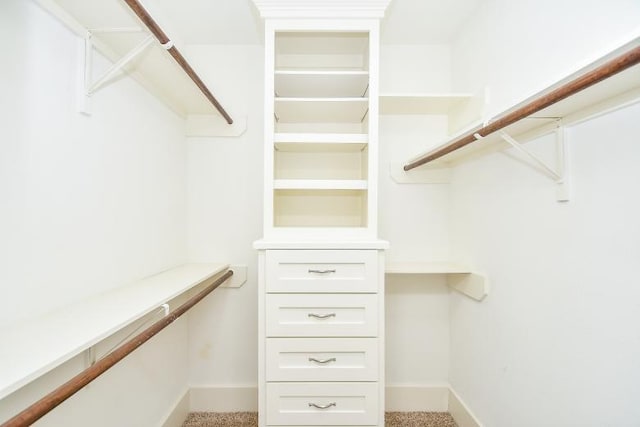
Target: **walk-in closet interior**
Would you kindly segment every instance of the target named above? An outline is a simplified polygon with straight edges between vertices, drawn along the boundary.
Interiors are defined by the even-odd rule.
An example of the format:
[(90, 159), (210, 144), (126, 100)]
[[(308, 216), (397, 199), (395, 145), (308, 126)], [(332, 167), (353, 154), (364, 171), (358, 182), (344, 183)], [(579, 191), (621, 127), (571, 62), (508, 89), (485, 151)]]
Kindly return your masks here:
[(0, 427), (285, 427), (389, 426), (438, 427), (640, 427), (640, 291), (635, 274), (640, 262), (640, 2), (636, 0), (1, 0), (0, 35), (4, 43), (0, 79)]

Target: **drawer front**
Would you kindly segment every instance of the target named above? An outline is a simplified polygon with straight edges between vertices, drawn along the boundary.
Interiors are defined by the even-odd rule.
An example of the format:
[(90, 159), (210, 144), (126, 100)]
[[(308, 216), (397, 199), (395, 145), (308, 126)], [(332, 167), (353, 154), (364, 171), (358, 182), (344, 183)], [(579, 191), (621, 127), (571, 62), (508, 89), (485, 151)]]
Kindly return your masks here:
[(378, 377), (378, 357), (377, 338), (274, 338), (266, 340), (266, 381), (376, 381)]
[(378, 319), (377, 294), (343, 294), (339, 295), (323, 294), (267, 294), (265, 307), (266, 317), (266, 337), (376, 337), (378, 333)]
[(377, 266), (378, 252), (374, 250), (272, 250), (266, 252), (266, 286), (267, 292), (313, 292), (322, 293), (377, 292), (378, 285), (377, 280), (378, 275)]
[(320, 425), (325, 426), (348, 425), (378, 425), (378, 383), (268, 383), (267, 388), (266, 417), (267, 424), (272, 425), (290, 426), (295, 425)]

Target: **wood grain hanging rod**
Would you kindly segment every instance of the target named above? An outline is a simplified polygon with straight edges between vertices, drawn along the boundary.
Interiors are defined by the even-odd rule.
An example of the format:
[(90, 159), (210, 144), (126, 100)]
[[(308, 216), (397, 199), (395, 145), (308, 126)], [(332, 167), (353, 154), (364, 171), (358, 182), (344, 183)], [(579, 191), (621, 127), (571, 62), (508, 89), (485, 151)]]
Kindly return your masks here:
[(477, 141), (476, 134), (485, 137), (558, 102), (587, 88), (624, 70), (640, 63), (640, 47), (636, 47), (553, 90), (536, 98), (524, 105), (488, 124), (477, 130), (472, 131), (444, 146), (436, 149), (405, 165), (403, 169), (408, 171), (444, 156), (465, 146)]
[(168, 37), (138, 0), (123, 0), (147, 27), (149, 30), (182, 68), (185, 72), (224, 118), (228, 124), (233, 124), (233, 120), (218, 101), (179, 51), (173, 44)]
[(131, 353), (177, 319), (233, 275), (233, 271), (229, 270), (204, 288), (204, 289), (181, 305), (162, 319), (156, 322), (92, 365), (53, 391), (1, 425), (0, 427), (25, 427), (31, 425), (48, 413)]

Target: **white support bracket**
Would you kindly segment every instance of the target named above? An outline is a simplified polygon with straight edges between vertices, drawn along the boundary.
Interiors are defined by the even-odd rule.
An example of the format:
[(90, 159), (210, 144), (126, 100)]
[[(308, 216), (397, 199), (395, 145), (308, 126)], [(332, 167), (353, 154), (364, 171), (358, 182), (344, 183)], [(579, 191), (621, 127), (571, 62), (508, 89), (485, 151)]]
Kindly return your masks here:
[(489, 285), (487, 277), (478, 273), (451, 273), (447, 275), (447, 283), (449, 287), (477, 301), (481, 301), (489, 294)]
[(79, 52), (80, 50), (78, 72), (78, 94), (77, 107), (79, 112), (90, 115), (89, 101), (89, 97), (102, 87), (128, 64), (143, 52), (149, 46), (153, 43), (154, 39), (153, 35), (148, 35), (137, 45), (115, 63), (99, 77), (94, 81), (92, 81), (93, 71), (93, 48), (92, 37), (94, 32), (108, 33), (119, 32), (142, 32), (139, 28), (125, 28), (111, 28), (97, 29), (87, 32), (84, 38), (81, 42)]
[[(570, 200), (569, 173), (567, 146), (565, 140), (565, 128), (559, 120), (555, 131), (556, 137), (557, 163), (557, 168), (552, 167), (539, 157), (530, 151), (522, 144), (505, 132), (500, 132), (500, 137), (506, 142), (521, 153), (525, 155), (544, 171), (547, 176), (554, 181), (557, 185), (556, 197), (558, 202), (566, 202)], [(477, 139), (483, 138), (476, 134)]]
[(246, 283), (247, 279), (247, 275), (248, 265), (232, 265), (228, 268), (234, 272), (233, 276), (228, 280), (223, 283), (220, 287), (223, 288), (240, 288)]
[(97, 359), (96, 354), (95, 346), (91, 346), (84, 351), (84, 360), (85, 368), (89, 368), (95, 364)]

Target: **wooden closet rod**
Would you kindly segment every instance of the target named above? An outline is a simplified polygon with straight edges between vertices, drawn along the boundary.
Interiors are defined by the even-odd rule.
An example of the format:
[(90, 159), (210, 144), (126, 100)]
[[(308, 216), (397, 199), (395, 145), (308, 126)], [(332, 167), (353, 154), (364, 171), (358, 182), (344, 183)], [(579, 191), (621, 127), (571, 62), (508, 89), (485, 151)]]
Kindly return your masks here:
[(169, 314), (129, 340), (119, 347), (68, 381), (12, 418), (0, 425), (0, 427), (21, 427), (30, 426), (49, 412), (131, 353), (163, 329), (169, 325), (191, 308), (233, 275), (233, 271), (229, 270), (196, 295), (191, 298)]
[(476, 134), (484, 137), (506, 127), (587, 88), (628, 68), (640, 63), (640, 47), (636, 47), (621, 55), (574, 79), (546, 94), (542, 95), (521, 107), (499, 118), (495, 121), (484, 126), (477, 131), (473, 131), (442, 147), (436, 149), (405, 165), (403, 169), (407, 171), (432, 161), (472, 143), (477, 141)]
[(228, 124), (233, 124), (233, 120), (209, 90), (176, 47), (172, 45), (171, 41), (168, 37), (151, 16), (143, 7), (138, 0), (124, 0), (127, 4), (146, 26), (150, 31), (170, 54), (207, 98), (226, 120)]

